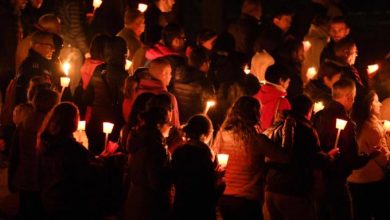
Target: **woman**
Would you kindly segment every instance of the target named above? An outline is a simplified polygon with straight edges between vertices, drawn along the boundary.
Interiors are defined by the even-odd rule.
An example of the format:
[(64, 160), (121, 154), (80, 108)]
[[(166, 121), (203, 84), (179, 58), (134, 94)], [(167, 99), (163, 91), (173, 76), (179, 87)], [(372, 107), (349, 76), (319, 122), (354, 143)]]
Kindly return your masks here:
[(200, 219), (209, 220), (216, 219), (216, 206), (219, 195), (223, 189), (222, 184), (217, 185), (217, 167), (211, 150), (208, 145), (213, 135), (213, 128), (210, 119), (205, 115), (196, 115), (191, 117), (183, 129), (185, 135), (186, 143), (178, 148), (174, 153), (172, 159), (173, 181), (175, 186), (174, 213), (174, 219)]
[(231, 108), (217, 136), (213, 149), (217, 153), (229, 154), (229, 158), (225, 173), (226, 188), (220, 201), (222, 215), (225, 220), (236, 219), (261, 219), (261, 207), (263, 195), (262, 178), (264, 167), (265, 156), (284, 163), (288, 158), (281, 153), (279, 148), (264, 135), (260, 133), (260, 104), (255, 98), (247, 96), (243, 96), (236, 101)]
[(373, 91), (371, 91), (363, 98), (361, 107), (359, 111), (355, 113), (357, 117), (357, 140), (360, 153), (370, 153), (376, 150), (381, 152), (378, 156), (369, 161), (364, 167), (353, 171), (351, 175), (348, 177), (349, 187), (351, 192), (353, 211), (357, 220), (386, 219), (390, 219), (387, 208), (388, 208), (389, 200), (388, 195), (386, 191), (388, 187), (386, 186), (384, 168), (389, 165), (388, 159), (390, 155), (389, 147), (386, 142), (386, 133), (381, 123), (378, 118), (380, 114), (381, 103), (379, 102), (377, 94)]
[(124, 219), (141, 220), (168, 219), (169, 214), (170, 182), (169, 174), (170, 170), (170, 165), (169, 154), (165, 142), (165, 138), (168, 137), (171, 126), (169, 119), (167, 110), (163, 108), (154, 107), (141, 114), (141, 118), (143, 122), (142, 126), (138, 129), (131, 133), (128, 139), (127, 148), (130, 152), (131, 156), (130, 165), (130, 177), (131, 182), (127, 200), (124, 207)]

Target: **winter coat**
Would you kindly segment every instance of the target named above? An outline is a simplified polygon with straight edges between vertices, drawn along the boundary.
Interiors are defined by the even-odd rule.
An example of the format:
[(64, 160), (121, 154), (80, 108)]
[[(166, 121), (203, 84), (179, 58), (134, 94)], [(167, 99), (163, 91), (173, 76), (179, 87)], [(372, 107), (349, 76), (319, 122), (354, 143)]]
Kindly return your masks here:
[(317, 80), (312, 80), (306, 85), (304, 89), (304, 93), (310, 97), (313, 101), (314, 102), (322, 102), (325, 107), (332, 99), (332, 93), (331, 89), (326, 86), (320, 79), (315, 79)]

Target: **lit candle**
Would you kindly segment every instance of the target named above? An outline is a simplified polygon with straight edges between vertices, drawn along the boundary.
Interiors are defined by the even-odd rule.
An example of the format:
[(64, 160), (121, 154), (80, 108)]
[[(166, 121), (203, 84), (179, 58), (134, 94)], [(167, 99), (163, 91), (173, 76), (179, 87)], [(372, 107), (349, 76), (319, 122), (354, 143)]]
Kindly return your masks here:
[(216, 105), (216, 102), (214, 100), (211, 100), (207, 101), (205, 109), (203, 113), (206, 114), (207, 114), (210, 108)]
[(147, 4), (139, 3), (138, 6), (138, 10), (142, 13), (146, 11), (148, 7), (148, 5)]
[(310, 41), (304, 41), (302, 42), (304, 49), (305, 53), (306, 52), (311, 48), (311, 44)]
[(306, 75), (306, 77), (310, 80), (314, 78), (317, 74), (317, 71), (315, 67), (311, 67), (309, 68), (308, 69)]
[(62, 77), (60, 77), (60, 83), (62, 88), (64, 89), (64, 88), (69, 86), (70, 80), (70, 78), (66, 76)]
[(86, 126), (86, 121), (80, 121), (78, 122), (78, 126), (77, 130), (80, 131), (85, 130)]
[(336, 122), (336, 127), (338, 131), (337, 132), (336, 140), (335, 143), (334, 148), (337, 148), (339, 140), (341, 130), (344, 130), (347, 123), (347, 121), (342, 119), (338, 119), (337, 117)]
[(126, 71), (129, 70), (132, 64), (132, 61), (128, 60), (126, 60), (125, 69)]
[(221, 168), (225, 169), (227, 165), (229, 157), (229, 155), (227, 154), (217, 154), (218, 162), (221, 167)]
[(315, 104), (314, 102), (314, 107), (313, 111), (316, 113), (324, 109), (324, 106), (322, 102), (316, 102)]
[(384, 128), (386, 132), (390, 132), (390, 121), (386, 120), (384, 122)]
[(248, 65), (245, 65), (244, 70), (245, 74), (250, 74), (251, 71)]
[(102, 2), (102, 0), (93, 0), (93, 4), (94, 10), (95, 10), (101, 6)]
[(378, 64), (374, 64), (372, 65), (368, 65), (367, 68), (367, 73), (370, 75), (374, 74), (379, 68), (379, 65)]
[(114, 125), (113, 123), (107, 122), (103, 122), (103, 133), (108, 134), (110, 134), (112, 132)]
[(69, 62), (65, 62), (62, 66), (64, 72), (67, 77), (69, 74), (69, 73), (71, 66)]

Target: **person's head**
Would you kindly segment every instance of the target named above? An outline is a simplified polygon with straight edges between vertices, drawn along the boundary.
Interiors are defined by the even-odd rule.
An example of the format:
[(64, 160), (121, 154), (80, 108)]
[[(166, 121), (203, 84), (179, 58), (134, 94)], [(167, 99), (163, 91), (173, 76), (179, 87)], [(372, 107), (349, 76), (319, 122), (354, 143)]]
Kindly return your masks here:
[(47, 132), (51, 135), (56, 136), (71, 136), (77, 129), (79, 118), (79, 112), (77, 106), (70, 102), (62, 102), (54, 107), (54, 109), (47, 116), (47, 120), (44, 129)]
[(356, 60), (357, 55), (358, 57), (358, 52), (357, 47), (355, 43), (355, 41), (348, 37), (342, 39), (335, 44), (334, 51), (337, 58), (350, 65), (354, 65)]
[(39, 9), (42, 5), (44, 0), (30, 0), (32, 7), (35, 7), (33, 8)]
[(188, 64), (193, 67), (194, 67), (204, 73), (208, 72), (210, 63), (210, 59), (207, 52), (204, 48), (200, 47), (197, 47), (192, 50), (189, 57)]
[(48, 89), (42, 89), (38, 90), (32, 100), (32, 104), (34, 109), (34, 111), (43, 113), (45, 114), (49, 112), (55, 105), (59, 103), (60, 99), (59, 94), (56, 92), (52, 90)]
[(258, 20), (260, 20), (262, 15), (262, 8), (261, 1), (259, 0), (245, 0), (241, 8), (241, 12), (245, 14), (247, 14), (257, 19)]
[(140, 37), (143, 32), (144, 32), (145, 28), (145, 18), (143, 13), (136, 9), (129, 9), (125, 11), (124, 22), (125, 28), (131, 29), (136, 35), (136, 36)]
[(171, 123), (169, 119), (168, 113), (166, 109), (159, 107), (153, 107), (142, 113), (141, 113), (140, 117), (143, 122), (143, 126), (149, 128), (154, 128), (158, 129), (163, 137), (168, 137), (169, 135), (170, 128), (172, 127)]
[(184, 134), (185, 132), (185, 137), (189, 140), (197, 140), (201, 141), (207, 145), (210, 141), (213, 135), (213, 127), (211, 121), (208, 117), (207, 115), (194, 115), (189, 119), (187, 123), (183, 128)]
[(288, 39), (290, 40), (286, 40), (281, 47), (277, 50), (275, 51), (276, 55), (283, 59), (288, 60), (290, 60), (296, 63), (302, 64), (305, 58), (305, 56), (303, 44), (302, 42), (294, 39)]
[(157, 6), (161, 11), (162, 12), (164, 13), (171, 12), (175, 3), (175, 0), (155, 0), (155, 2)]
[(213, 48), (216, 40), (218, 36), (215, 32), (210, 29), (204, 29), (198, 34), (196, 42), (198, 47), (199, 45), (209, 51), (211, 51)]
[(104, 60), (107, 64), (112, 65), (117, 65), (122, 67), (125, 68), (125, 65), (128, 51), (126, 43), (124, 39), (120, 37), (116, 36), (112, 37), (111, 37), (107, 44), (105, 44), (104, 52), (105, 56)]
[(142, 124), (140, 121), (140, 113), (144, 112), (147, 108), (147, 105), (151, 98), (155, 96), (153, 93), (150, 93), (146, 92), (137, 96), (132, 105), (132, 108), (127, 121), (129, 126), (132, 127), (139, 125), (143, 125)]
[(279, 85), (286, 90), (287, 90), (288, 87), (290, 82), (290, 75), (288, 72), (288, 70), (281, 65), (277, 64), (275, 64), (267, 68), (265, 75), (265, 79), (266, 81), (276, 85)]
[(346, 17), (339, 16), (331, 19), (329, 25), (329, 33), (331, 37), (331, 38), (334, 42), (338, 42), (349, 34), (350, 30), (349, 26), (345, 18)]
[(353, 106), (356, 94), (356, 88), (355, 84), (352, 80), (346, 79), (340, 79), (340, 80), (334, 83), (332, 89), (332, 99), (338, 102), (344, 106), (345, 110), (350, 111), (352, 110), (352, 106)]
[(162, 93), (164, 94), (159, 94), (152, 97), (150, 99), (147, 104), (147, 109), (158, 107), (159, 108), (163, 108), (167, 110), (168, 114), (168, 118), (171, 122), (173, 114), (173, 106), (172, 101), (169, 95)]
[(331, 62), (324, 62), (320, 67), (318, 71), (318, 78), (321, 79), (324, 84), (325, 85), (330, 89), (332, 89), (334, 83), (338, 81), (341, 77), (341, 72), (342, 72), (341, 68), (337, 65)]
[(181, 26), (175, 23), (170, 23), (164, 27), (162, 31), (162, 39), (165, 45), (175, 51), (179, 52), (183, 50), (185, 46), (186, 37), (183, 29)]
[(243, 96), (238, 99), (235, 102), (228, 112), (228, 113), (222, 125), (222, 130), (231, 131), (235, 134), (238, 139), (242, 141), (247, 141), (249, 136), (253, 135), (255, 131), (255, 126), (260, 123), (260, 104), (258, 100), (250, 96)]
[(33, 108), (31, 104), (30, 104), (23, 103), (16, 106), (13, 111), (13, 121), (16, 126), (19, 126), (27, 117), (33, 110)]
[(233, 35), (228, 32), (224, 32), (220, 34), (219, 34), (214, 44), (213, 50), (218, 51), (222, 51), (229, 52), (234, 51), (235, 47), (235, 41)]
[(55, 50), (55, 46), (53, 40), (53, 36), (52, 34), (48, 32), (39, 31), (35, 33), (34, 33), (32, 37), (31, 46), (32, 49), (43, 57), (47, 59), (47, 60), (51, 60), (52, 58), (52, 56)]
[(36, 25), (37, 28), (42, 31), (46, 31), (53, 34), (60, 35), (61, 33), (61, 22), (59, 18), (56, 15), (52, 14), (45, 14), (40, 17)]
[(93, 37), (93, 38), (90, 45), (90, 51), (91, 59), (99, 60), (103, 61), (105, 56), (105, 52), (106, 46), (110, 41), (110, 37), (108, 35), (102, 34), (98, 34)]
[(285, 33), (290, 29), (292, 22), (293, 16), (293, 12), (291, 9), (284, 7), (278, 9), (273, 16), (272, 20), (273, 24), (283, 31)]
[(354, 118), (357, 124), (357, 131), (360, 132), (364, 122), (373, 118), (379, 118), (380, 114), (380, 110), (382, 105), (380, 101), (379, 100), (377, 93), (373, 90), (371, 90), (365, 95), (359, 104), (359, 110), (354, 112)]
[(15, 9), (20, 11), (20, 10), (24, 9), (28, 1), (29, 0), (10, 0), (11, 4), (13, 5)]
[(171, 80), (172, 74), (171, 76), (172, 69), (170, 64), (169, 61), (163, 58), (158, 58), (153, 60), (152, 60), (149, 65), (149, 72), (152, 77), (162, 82), (163, 86), (163, 87), (167, 87), (169, 84)]
[(32, 102), (33, 98), (38, 90), (45, 89), (50, 89), (51, 87), (51, 82), (50, 78), (45, 75), (39, 75), (32, 77), (29, 82), (29, 84), (27, 90), (27, 100), (28, 102)]
[(291, 103), (291, 113), (296, 116), (308, 118), (306, 119), (310, 120), (312, 114), (313, 106), (313, 101), (306, 95), (299, 95), (295, 97), (294, 97)]

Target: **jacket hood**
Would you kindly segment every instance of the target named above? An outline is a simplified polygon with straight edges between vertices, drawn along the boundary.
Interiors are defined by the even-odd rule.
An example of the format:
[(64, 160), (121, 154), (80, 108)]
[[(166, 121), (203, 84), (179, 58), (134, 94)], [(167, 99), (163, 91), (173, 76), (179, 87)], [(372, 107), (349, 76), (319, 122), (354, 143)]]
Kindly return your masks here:
[(258, 95), (262, 101), (263, 104), (265, 104), (273, 101), (278, 98), (287, 96), (287, 92), (284, 92), (276, 88), (277, 87), (268, 83), (261, 87), (261, 88), (258, 94)]
[(170, 55), (180, 55), (180, 54), (161, 44), (159, 43), (157, 44), (156, 44), (152, 47), (146, 51), (145, 57), (149, 60), (154, 60), (154, 59)]
[(138, 91), (140, 92), (145, 91), (154, 93), (158, 93), (162, 91), (167, 91), (167, 89), (163, 87), (162, 83), (158, 80), (150, 79), (141, 79), (138, 86)]

